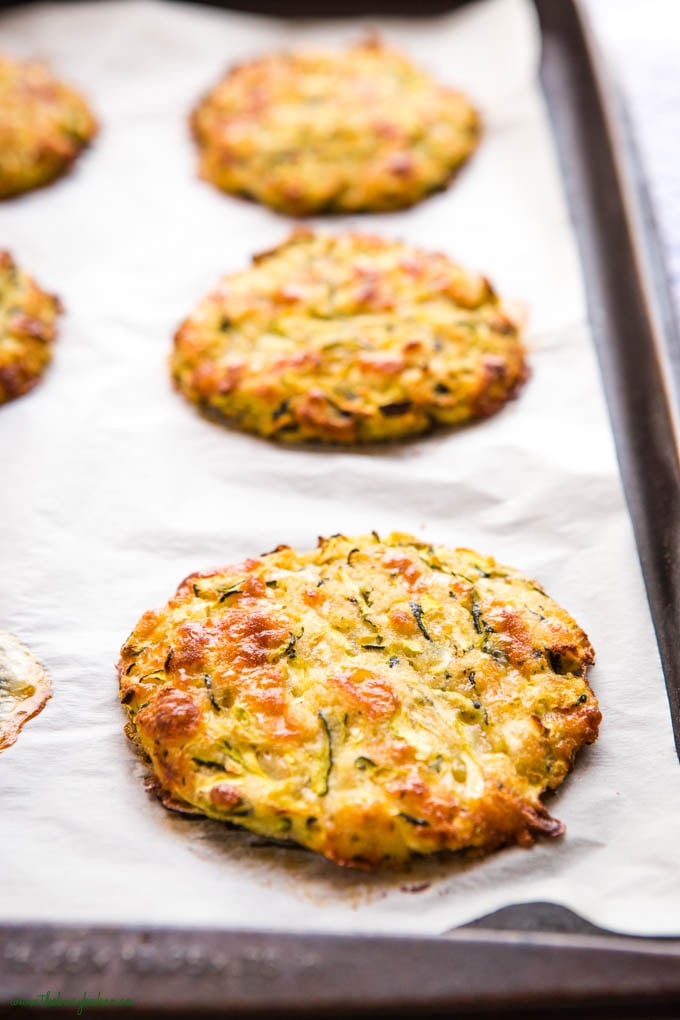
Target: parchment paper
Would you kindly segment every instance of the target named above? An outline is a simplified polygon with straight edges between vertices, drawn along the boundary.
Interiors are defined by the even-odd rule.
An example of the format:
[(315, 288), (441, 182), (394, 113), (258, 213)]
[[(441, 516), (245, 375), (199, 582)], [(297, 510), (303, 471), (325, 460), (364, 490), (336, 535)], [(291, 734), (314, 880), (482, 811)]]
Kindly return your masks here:
[[(0, 20), (0, 45), (12, 54), (44, 57), (87, 91), (103, 123), (100, 139), (72, 176), (55, 186), (0, 207), (0, 241), (66, 303), (67, 310), (53, 368), (34, 394), (0, 409), (0, 625), (16, 632), (45, 662), (54, 680), (54, 698), (0, 762), (0, 920), (127, 922), (434, 934), (511, 902), (546, 900), (563, 903), (600, 925), (643, 934), (680, 934), (680, 770), (673, 749), (666, 695), (584, 308), (579, 268), (536, 76), (538, 35), (530, 6), (522, 0), (490, 0), (452, 15), (410, 22), (376, 20), (303, 26), (150, 0), (18, 9)], [(125, 741), (113, 667), (119, 647), (142, 611), (164, 603), (183, 576), (288, 542), (309, 549), (319, 534), (372, 530), (408, 530), (438, 542), (479, 548), (539, 579), (588, 631), (599, 655), (592, 679), (605, 716), (600, 739), (548, 807), (568, 825), (565, 839), (498, 853), (481, 862), (425, 861), (396, 876), (345, 872), (303, 850), (275, 848), (217, 823), (172, 816), (143, 791), (143, 769)], [(407, 213), (318, 221), (329, 229), (360, 227), (445, 251), (490, 275), (503, 295), (529, 302), (532, 379), (520, 399), (490, 421), (460, 431), (367, 452), (286, 449), (209, 424), (171, 391), (166, 365), (172, 331), (222, 273), (245, 266), (251, 254), (283, 239), (290, 223), (260, 207), (221, 195), (198, 180), (184, 115), (228, 63), (270, 49), (322, 39), (337, 45), (356, 38), (373, 26), (436, 74), (469, 91), (483, 107), (487, 134), (478, 154), (451, 189)]]

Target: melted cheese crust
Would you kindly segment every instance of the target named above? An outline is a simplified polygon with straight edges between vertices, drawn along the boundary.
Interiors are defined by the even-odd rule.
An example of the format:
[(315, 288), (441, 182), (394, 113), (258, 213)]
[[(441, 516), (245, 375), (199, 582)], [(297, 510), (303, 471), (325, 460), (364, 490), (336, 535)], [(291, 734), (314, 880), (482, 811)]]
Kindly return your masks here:
[(271, 55), (234, 67), (199, 103), (191, 116), (191, 126), (200, 150), (200, 175), (222, 190), (248, 197), (293, 216), (322, 211), (388, 210), (412, 205), (431, 191), (443, 187), (478, 145), (481, 130), (478, 114), (462, 94), (435, 82), (397, 52), (371, 40), (343, 52), (307, 51)]
[(530, 844), (537, 833), (558, 836), (564, 829), (541, 805), (540, 795), (564, 781), (579, 747), (596, 739), (601, 715), (585, 675), (595, 656), (584, 632), (541, 588), (514, 570), (469, 550), (427, 545), (408, 535), (394, 534), (383, 540), (376, 535), (320, 539), (317, 550), (302, 553), (285, 546), (242, 564), (188, 577), (163, 610), (145, 613), (123, 647), (119, 665), (121, 699), (130, 718), (130, 730), (149, 759), (165, 803), (240, 825), (267, 836), (293, 840), (343, 865), (367, 868), (402, 862), (411, 855), (473, 847), (488, 850), (507, 843)]
[(528, 374), (519, 325), (510, 309), (502, 304), (485, 278), (466, 271), (445, 256), (364, 234), (319, 235), (299, 229), (282, 246), (256, 257), (252, 268), (225, 278), (217, 290), (203, 300), (176, 333), (170, 368), (176, 388), (204, 410), (246, 431), (289, 442), (310, 441), (351, 444), (388, 440), (423, 433), (438, 425), (451, 426), (495, 413), (517, 392)]
[(0, 631), (0, 751), (4, 750), (15, 742), (23, 725), (30, 719), (40, 712), (51, 695), (51, 685), (42, 667), (25, 646), (9, 633)]
[(0, 200), (48, 183), (67, 169), (97, 132), (96, 121), (85, 100), (79, 93), (54, 77), (48, 68), (37, 62), (14, 61), (0, 54)]
[(40, 289), (33, 279), (18, 267), (9, 252), (0, 251), (0, 404), (26, 393), (36, 385), (52, 357), (52, 347), (57, 334), (57, 318), (61, 311), (61, 306), (58, 298)]

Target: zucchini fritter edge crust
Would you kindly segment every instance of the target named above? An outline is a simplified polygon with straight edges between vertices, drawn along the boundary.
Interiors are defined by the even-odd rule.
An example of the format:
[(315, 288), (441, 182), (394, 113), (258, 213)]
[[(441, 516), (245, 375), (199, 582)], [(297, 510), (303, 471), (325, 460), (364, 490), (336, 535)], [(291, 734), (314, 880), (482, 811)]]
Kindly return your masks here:
[(325, 235), (299, 229), (279, 247), (255, 257), (251, 268), (224, 278), (219, 287), (202, 301), (176, 333), (170, 368), (176, 388), (204, 411), (243, 430), (286, 442), (313, 441), (348, 444), (398, 439), (493, 414), (515, 395), (528, 375), (519, 324), (510, 308), (502, 303), (485, 277), (464, 270), (445, 255), (360, 233)]
[(479, 115), (462, 94), (438, 83), (412, 65), (402, 54), (372, 39), (341, 52), (314, 50), (268, 55), (234, 67), (198, 104), (191, 115), (191, 128), (200, 149), (200, 175), (222, 190), (248, 197), (290, 215), (307, 215), (315, 212), (382, 211), (409, 206), (448, 183), (454, 173), (476, 148), (481, 132)]
[(38, 383), (52, 356), (52, 347), (57, 334), (56, 320), (62, 309), (59, 298), (42, 290), (29, 275), (18, 267), (9, 252), (0, 251), (0, 404), (27, 393)]
[(121, 699), (130, 720), (128, 731), (149, 759), (165, 804), (246, 827), (262, 835), (295, 841), (342, 865), (365, 868), (399, 864), (412, 855), (469, 848), (488, 850), (510, 843), (530, 845), (537, 834), (560, 836), (564, 827), (541, 805), (540, 795), (564, 781), (579, 747), (596, 739), (601, 714), (585, 675), (595, 656), (584, 631), (539, 586), (516, 572), (470, 550), (428, 545), (398, 532), (383, 540), (373, 535), (320, 539), (317, 550), (301, 553), (287, 546), (219, 571), (189, 575), (163, 610), (145, 612), (123, 647), (118, 665)]
[(97, 123), (85, 99), (72, 88), (54, 77), (48, 67), (36, 62), (12, 60), (0, 54), (0, 200), (46, 184), (67, 170), (97, 132)]

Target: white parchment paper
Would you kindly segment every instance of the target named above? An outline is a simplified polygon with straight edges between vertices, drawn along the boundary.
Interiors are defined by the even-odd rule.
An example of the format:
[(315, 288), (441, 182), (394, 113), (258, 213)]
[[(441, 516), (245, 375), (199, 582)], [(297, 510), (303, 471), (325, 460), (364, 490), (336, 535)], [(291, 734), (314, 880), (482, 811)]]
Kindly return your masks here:
[[(522, 0), (489, 0), (452, 15), (409, 22), (382, 20), (301, 25), (150, 0), (115, 1), (18, 9), (0, 18), (0, 48), (17, 55), (45, 57), (89, 94), (102, 122), (101, 137), (71, 176), (51, 188), (0, 206), (0, 242), (64, 300), (67, 309), (53, 367), (35, 393), (0, 409), (0, 624), (26, 640), (50, 669), (55, 697), (0, 762), (0, 920), (130, 922), (433, 934), (512, 902), (546, 900), (563, 903), (604, 927), (644, 934), (680, 934), (680, 768), (674, 753), (666, 695), (584, 307), (580, 271), (537, 80), (538, 37), (530, 5)], [(275, 848), (217, 823), (172, 816), (143, 791), (143, 767), (126, 744), (113, 667), (120, 646), (142, 610), (163, 604), (183, 576), (285, 543), (310, 548), (319, 534), (372, 530), (407, 530), (439, 542), (478, 548), (533, 575), (585, 626), (599, 654), (592, 678), (604, 715), (601, 737), (548, 807), (568, 825), (565, 839), (498, 853), (479, 863), (427, 860), (396, 876), (348, 873), (303, 850)], [(260, 207), (222, 195), (197, 180), (185, 113), (228, 63), (271, 49), (321, 40), (337, 45), (359, 37), (372, 26), (442, 78), (469, 91), (483, 108), (487, 133), (480, 151), (450, 190), (405, 213), (318, 221), (330, 230), (356, 226), (445, 251), (491, 276), (502, 294), (529, 303), (533, 376), (520, 399), (490, 421), (457, 432), (366, 453), (286, 449), (209, 424), (170, 390), (166, 360), (174, 327), (219, 277), (286, 236), (288, 221)]]

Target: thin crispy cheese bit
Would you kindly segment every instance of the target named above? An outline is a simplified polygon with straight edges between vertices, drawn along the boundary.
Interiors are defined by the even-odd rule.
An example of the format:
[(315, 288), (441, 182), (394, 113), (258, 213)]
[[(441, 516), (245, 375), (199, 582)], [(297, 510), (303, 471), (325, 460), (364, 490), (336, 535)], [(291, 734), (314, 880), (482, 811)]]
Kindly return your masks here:
[(21, 729), (26, 722), (41, 711), (51, 695), (51, 684), (43, 668), (27, 648), (12, 634), (0, 631), (0, 751), (4, 750), (15, 742)]

